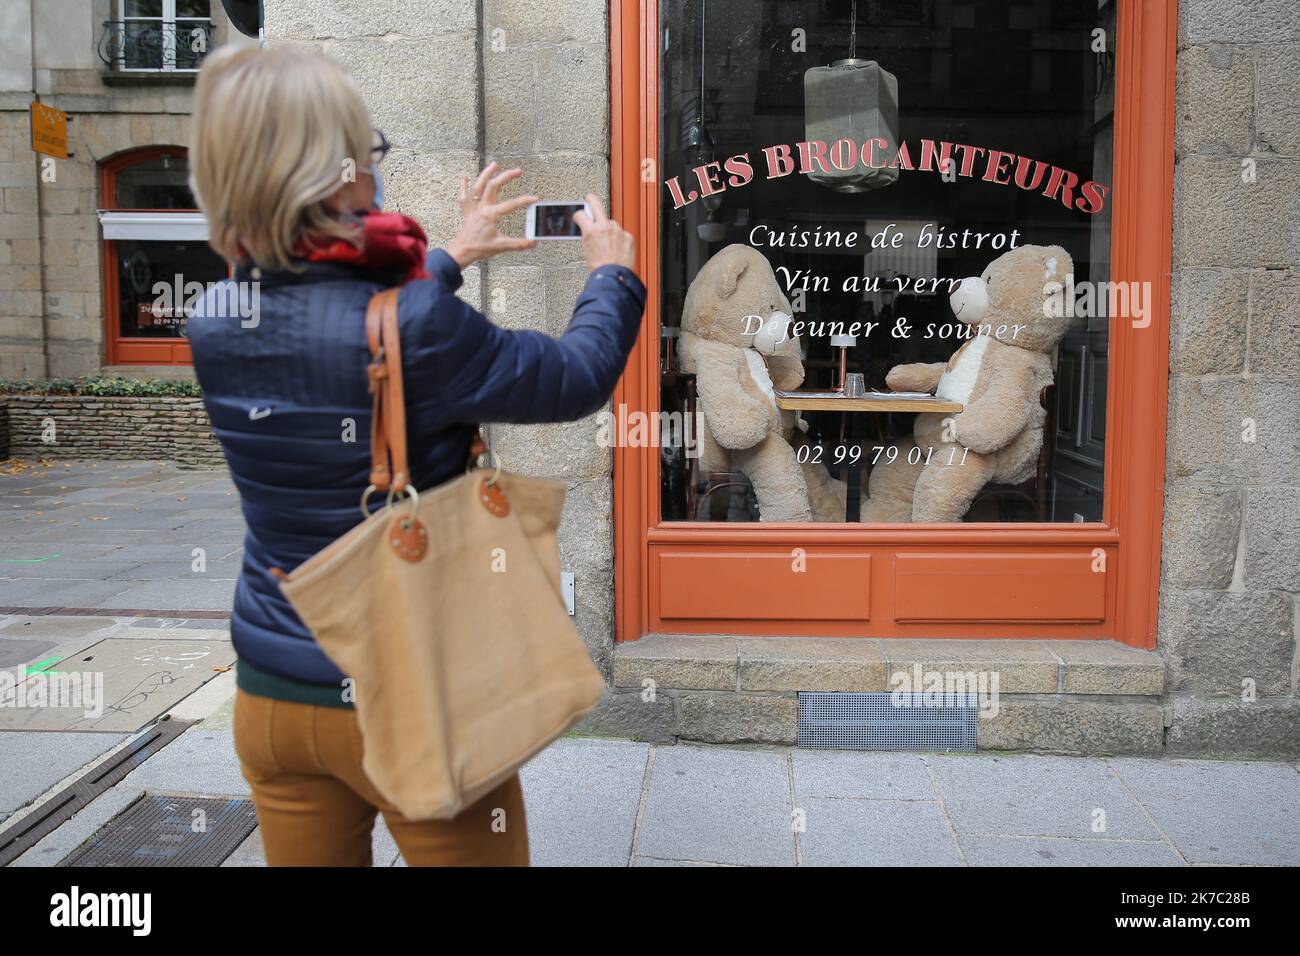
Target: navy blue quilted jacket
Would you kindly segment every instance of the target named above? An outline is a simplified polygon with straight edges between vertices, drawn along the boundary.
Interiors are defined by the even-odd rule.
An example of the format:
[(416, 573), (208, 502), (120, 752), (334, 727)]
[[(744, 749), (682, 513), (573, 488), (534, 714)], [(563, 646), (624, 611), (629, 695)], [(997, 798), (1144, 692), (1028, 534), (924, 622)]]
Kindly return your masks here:
[[(217, 316), (220, 291), (210, 292), (187, 325), (194, 365), (215, 434), (223, 447), (247, 524), (245, 556), (235, 595), (231, 632), (238, 655), (260, 671), (291, 680), (336, 686), (345, 676), (324, 656), (267, 569), (291, 570), (362, 520), (358, 502), (368, 482), (371, 401), (365, 371), (369, 359), (363, 316), (372, 293), (395, 284), (392, 278), (339, 263), (310, 263), (304, 272), (261, 276), (258, 321)], [(571, 324), (561, 337), (499, 328), (453, 294), (463, 281), (456, 263), (440, 249), (428, 255), (430, 279), (410, 282), (400, 290), (398, 308), (407, 413), (409, 462), (413, 483), (422, 491), (462, 473), (476, 423), (533, 423), (570, 421), (592, 414), (610, 397), (637, 336), (646, 289), (631, 270), (607, 265), (593, 271), (578, 299)], [(251, 275), (241, 270), (234, 279), (247, 282)]]

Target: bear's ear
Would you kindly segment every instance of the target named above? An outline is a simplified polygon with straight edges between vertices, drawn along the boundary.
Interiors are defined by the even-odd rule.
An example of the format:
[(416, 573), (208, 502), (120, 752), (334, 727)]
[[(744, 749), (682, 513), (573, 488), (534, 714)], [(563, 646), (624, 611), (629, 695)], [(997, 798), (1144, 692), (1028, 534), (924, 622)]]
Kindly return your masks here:
[(1048, 280), (1052, 279), (1057, 275), (1058, 267), (1058, 259), (1054, 256), (1048, 256), (1045, 260), (1044, 264), (1045, 268), (1044, 280)]
[(745, 258), (740, 256), (733, 256), (730, 261), (726, 263), (718, 278), (717, 292), (720, 298), (728, 298), (734, 294), (741, 278), (747, 269), (749, 264)]

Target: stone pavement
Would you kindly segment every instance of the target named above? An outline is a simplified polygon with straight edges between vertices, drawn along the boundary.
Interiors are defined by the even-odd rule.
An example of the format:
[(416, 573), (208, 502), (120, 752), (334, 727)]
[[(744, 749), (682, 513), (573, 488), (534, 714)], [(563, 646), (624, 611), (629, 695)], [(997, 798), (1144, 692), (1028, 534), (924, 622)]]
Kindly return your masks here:
[(134, 612), (186, 610), (229, 613), (242, 555), (244, 526), (235, 490), (224, 470), (183, 471), (158, 463), (50, 461), (46, 464), (0, 469), (0, 512), (5, 515), (0, 535), (0, 608), (60, 607)]
[[(557, 742), (523, 770), (533, 856), (536, 865), (1187, 865), (1220, 864), (1300, 865), (1300, 766), (1280, 763), (1000, 755), (921, 755), (685, 745), (661, 746), (622, 740), (570, 737)], [(98, 723), (72, 716), (55, 729), (30, 730), (30, 712), (0, 706), (0, 830), (24, 817), (163, 713), (195, 724), (14, 862), (19, 866), (55, 864), (143, 793), (246, 795), (230, 741), (232, 682), (225, 617), (239, 563), (241, 522), (228, 479), (220, 472), (183, 472), (153, 463), (55, 463), (0, 476), (0, 507), (10, 513), (0, 527), (0, 669), (20, 673), (102, 667), (112, 708)], [(376, 865), (400, 864), (397, 848), (380, 823), (375, 834)], [(259, 865), (261, 847), (255, 832), (223, 865)], [(158, 678), (148, 685), (132, 676), (137, 667)]]

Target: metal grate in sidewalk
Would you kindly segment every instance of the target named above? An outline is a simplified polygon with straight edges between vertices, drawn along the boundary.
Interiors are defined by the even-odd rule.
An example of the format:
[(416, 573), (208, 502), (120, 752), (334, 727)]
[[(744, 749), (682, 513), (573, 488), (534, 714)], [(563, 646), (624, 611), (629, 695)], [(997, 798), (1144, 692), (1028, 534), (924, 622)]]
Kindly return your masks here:
[(6, 866), (121, 780), (148, 758), (162, 749), (191, 726), (189, 722), (165, 718), (150, 726), (124, 747), (99, 763), (16, 821), (0, 830), (0, 866)]
[(146, 794), (103, 827), (63, 861), (59, 866), (151, 867), (218, 866), (251, 834), (257, 823), (252, 800), (244, 798), (220, 798), (158, 794)]

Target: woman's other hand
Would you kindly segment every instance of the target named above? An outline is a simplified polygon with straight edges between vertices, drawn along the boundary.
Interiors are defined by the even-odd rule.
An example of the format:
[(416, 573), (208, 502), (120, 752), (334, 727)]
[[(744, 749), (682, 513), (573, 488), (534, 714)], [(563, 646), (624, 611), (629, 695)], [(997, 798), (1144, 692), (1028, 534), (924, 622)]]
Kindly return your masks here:
[(498, 228), (498, 220), (537, 201), (537, 196), (526, 195), (498, 202), (500, 190), (507, 183), (522, 175), (522, 169), (516, 168), (493, 175), (497, 167), (496, 162), (491, 162), (477, 177), (471, 186), (467, 176), (461, 176), (459, 197), (463, 223), (455, 239), (446, 250), (462, 270), (473, 263), (505, 252), (531, 249), (536, 246), (536, 240), (503, 235)]
[(574, 220), (582, 234), (583, 249), (589, 270), (594, 270), (600, 266), (612, 264), (634, 269), (636, 259), (635, 238), (614, 220), (609, 218), (596, 195), (590, 192), (585, 199), (591, 211), (590, 217), (584, 212), (575, 213)]

